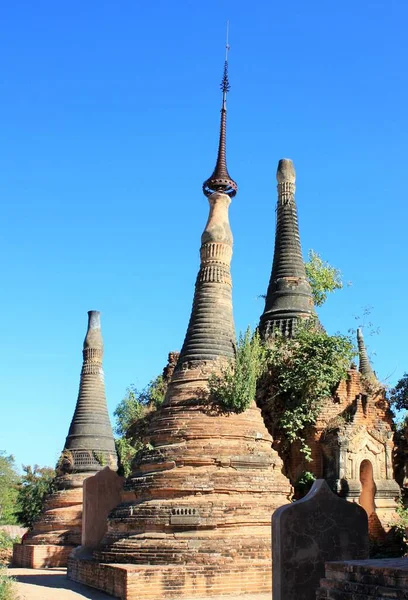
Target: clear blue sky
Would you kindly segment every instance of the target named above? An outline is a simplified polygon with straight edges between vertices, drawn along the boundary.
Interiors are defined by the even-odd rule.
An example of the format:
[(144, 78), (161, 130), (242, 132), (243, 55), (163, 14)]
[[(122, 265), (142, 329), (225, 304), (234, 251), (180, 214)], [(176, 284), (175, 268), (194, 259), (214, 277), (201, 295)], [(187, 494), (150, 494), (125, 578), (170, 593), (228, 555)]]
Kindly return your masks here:
[(408, 366), (406, 195), (408, 107), (408, 5), (406, 0), (282, 2), (232, 0), (131, 2), (25, 1), (3, 4), (0, 20), (0, 193), (2, 212), (0, 223), (1, 285), (0, 308), (0, 448), (15, 455), (18, 463), (54, 464), (62, 448), (76, 401), (88, 309), (102, 310), (107, 398), (111, 414), (131, 382), (141, 387), (162, 370), (169, 351), (181, 348), (189, 317), (199, 259), (200, 237), (209, 208), (200, 186), (215, 166), (226, 19), (230, 19), (230, 92), (228, 100), (228, 166), (240, 186), (230, 212), (235, 241), (233, 261), (234, 307), (237, 331), (257, 324), (270, 274), (274, 239), (276, 194), (275, 173), (279, 157), (293, 158), (298, 176), (297, 194), (303, 251), (313, 248), (339, 269), (353, 285), (329, 299), (319, 316), (329, 332), (347, 332), (364, 306), (373, 306), (371, 319), (382, 332), (368, 340), (378, 375), (394, 384)]

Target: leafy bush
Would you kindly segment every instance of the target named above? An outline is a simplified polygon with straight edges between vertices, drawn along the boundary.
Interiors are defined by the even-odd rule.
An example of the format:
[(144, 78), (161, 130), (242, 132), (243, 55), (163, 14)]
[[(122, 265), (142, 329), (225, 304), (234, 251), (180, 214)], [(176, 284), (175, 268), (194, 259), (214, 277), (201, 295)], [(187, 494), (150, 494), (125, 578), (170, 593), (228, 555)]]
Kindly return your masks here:
[(236, 348), (236, 355), (235, 360), (231, 361), (221, 369), (220, 375), (214, 374), (209, 379), (210, 398), (221, 406), (223, 410), (240, 413), (246, 410), (255, 398), (257, 383), (266, 366), (266, 354), (264, 346), (257, 331), (252, 335), (249, 327), (244, 335), (240, 334)]
[(0, 566), (9, 564), (10, 561), (11, 563), (13, 544), (19, 542), (20, 540), (18, 537), (16, 538), (11, 537), (8, 533), (0, 529)]

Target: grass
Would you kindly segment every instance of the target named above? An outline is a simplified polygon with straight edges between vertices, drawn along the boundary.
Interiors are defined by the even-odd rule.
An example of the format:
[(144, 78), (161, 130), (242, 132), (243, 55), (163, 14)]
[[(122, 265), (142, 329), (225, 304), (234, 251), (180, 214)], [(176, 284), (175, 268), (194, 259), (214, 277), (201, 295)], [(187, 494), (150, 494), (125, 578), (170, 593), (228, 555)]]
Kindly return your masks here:
[(8, 576), (5, 568), (0, 566), (0, 600), (18, 600), (17, 594), (14, 585), (14, 580)]

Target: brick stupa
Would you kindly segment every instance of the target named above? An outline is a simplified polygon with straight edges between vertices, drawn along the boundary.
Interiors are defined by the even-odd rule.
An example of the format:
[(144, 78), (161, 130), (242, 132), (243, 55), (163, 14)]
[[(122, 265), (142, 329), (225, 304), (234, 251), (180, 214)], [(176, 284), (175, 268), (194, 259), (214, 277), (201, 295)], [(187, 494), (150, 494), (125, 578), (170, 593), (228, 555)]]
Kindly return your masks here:
[[(262, 407), (266, 425), (274, 439), (274, 446), (279, 452), (284, 462), (284, 471), (294, 486), (305, 472), (311, 471), (317, 478), (325, 478), (335, 492), (364, 507), (368, 514), (370, 535), (376, 542), (392, 541), (389, 533), (395, 521), (399, 487), (394, 479), (392, 461), (394, 450), (392, 420), (384, 388), (378, 381), (369, 361), (361, 329), (357, 330), (360, 369), (350, 368), (346, 380), (341, 381), (332, 396), (324, 400), (316, 424), (304, 431), (306, 442), (311, 449), (312, 463), (306, 460), (299, 443), (295, 441), (287, 447), (284, 431), (280, 429), (275, 415), (269, 410), (269, 395), (275, 391), (264, 390), (258, 397), (258, 403)], [(263, 314), (260, 319), (260, 331), (265, 340), (272, 342), (274, 333), (278, 330), (283, 335), (289, 337), (295, 335), (297, 322), (306, 319), (317, 319), (313, 304), (312, 290), (307, 278), (302, 255), (295, 195), (295, 170), (291, 159), (281, 159), (277, 171), (278, 190), (276, 234), (272, 270)]]
[(208, 401), (208, 377), (235, 355), (235, 334), (232, 310), (232, 289), (230, 267), (232, 252), (232, 237), (227, 209), (238, 188), (227, 171), (225, 150), (226, 134), (226, 96), (228, 85), (226, 61), (222, 87), (223, 95), (219, 149), (215, 171), (202, 187), (210, 205), (210, 214), (201, 239), (200, 268), (196, 281), (193, 307), (184, 343), (162, 407), (150, 422), (147, 437), (154, 449), (147, 449), (134, 461), (131, 476), (126, 480), (122, 503), (110, 514), (107, 534), (92, 556), (84, 556), (79, 553), (69, 559), (68, 577), (128, 600), (159, 599), (211, 596), (226, 594), (271, 592), (271, 554), (270, 523), (273, 510), (287, 502), (290, 491), (289, 481), (282, 475), (282, 462), (271, 447), (272, 439), (254, 402), (244, 413), (223, 413)]
[(88, 328), (83, 347), (83, 361), (78, 398), (66, 442), (56, 469), (57, 473), (54, 483), (55, 491), (46, 497), (42, 512), (30, 531), (25, 536), (21, 544), (14, 544), (13, 565), (32, 568), (66, 566), (69, 553), (81, 543), (81, 532), (83, 481), (108, 465), (116, 471), (117, 461), (114, 440), (108, 414), (105, 394), (104, 375), (102, 366), (103, 348), (99, 311), (88, 311)]

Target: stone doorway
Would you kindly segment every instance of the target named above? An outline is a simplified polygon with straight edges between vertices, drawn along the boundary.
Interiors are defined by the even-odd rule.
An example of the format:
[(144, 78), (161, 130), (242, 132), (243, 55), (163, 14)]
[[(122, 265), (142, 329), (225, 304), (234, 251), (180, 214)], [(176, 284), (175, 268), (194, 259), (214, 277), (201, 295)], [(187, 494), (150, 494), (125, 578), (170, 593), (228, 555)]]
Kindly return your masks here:
[(373, 467), (371, 461), (365, 458), (360, 465), (360, 473), (361, 491), (359, 499), (359, 503), (366, 511), (369, 518), (375, 512), (375, 501), (376, 487), (373, 476)]

